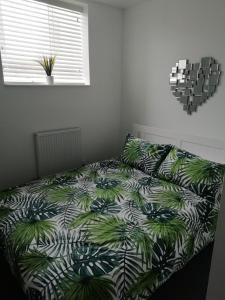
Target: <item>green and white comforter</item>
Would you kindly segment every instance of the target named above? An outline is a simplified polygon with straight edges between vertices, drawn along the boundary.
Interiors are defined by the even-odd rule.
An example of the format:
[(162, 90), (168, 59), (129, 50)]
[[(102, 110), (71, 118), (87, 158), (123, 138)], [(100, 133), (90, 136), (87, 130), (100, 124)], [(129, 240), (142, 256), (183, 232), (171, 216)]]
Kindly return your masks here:
[(3, 253), (10, 264), (13, 271), (21, 282), (29, 299), (60, 299), (75, 300), (146, 299), (176, 271), (183, 267), (187, 262), (213, 239), (215, 230), (219, 204), (218, 200), (212, 202), (200, 197), (188, 190), (166, 181), (151, 177), (142, 172), (116, 160), (111, 160), (89, 165), (83, 168), (43, 179), (21, 187), (0, 193), (0, 236)]

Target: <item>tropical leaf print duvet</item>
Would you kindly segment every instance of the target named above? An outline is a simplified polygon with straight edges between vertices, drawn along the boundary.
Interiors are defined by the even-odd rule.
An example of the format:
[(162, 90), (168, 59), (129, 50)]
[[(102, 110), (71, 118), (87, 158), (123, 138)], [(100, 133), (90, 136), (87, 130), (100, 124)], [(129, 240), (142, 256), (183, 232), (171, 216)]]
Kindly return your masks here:
[(78, 170), (67, 172), (43, 179), (15, 189), (0, 193), (0, 236), (3, 254), (10, 264), (11, 268), (22, 284), (23, 288), (29, 299), (51, 300), (55, 299), (80, 300), (146, 299), (176, 271), (183, 267), (187, 262), (214, 238), (215, 229), (219, 205), (218, 200), (211, 202), (198, 196), (190, 191), (177, 185), (151, 177), (142, 172), (116, 160), (110, 160), (89, 165)]

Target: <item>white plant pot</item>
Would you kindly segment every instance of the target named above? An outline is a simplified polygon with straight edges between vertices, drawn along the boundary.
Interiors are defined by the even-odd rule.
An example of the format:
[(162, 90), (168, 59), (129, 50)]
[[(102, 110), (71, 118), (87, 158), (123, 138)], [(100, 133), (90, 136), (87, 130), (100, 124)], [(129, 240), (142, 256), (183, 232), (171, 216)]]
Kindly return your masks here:
[(54, 85), (54, 76), (47, 76), (47, 84), (50, 85)]

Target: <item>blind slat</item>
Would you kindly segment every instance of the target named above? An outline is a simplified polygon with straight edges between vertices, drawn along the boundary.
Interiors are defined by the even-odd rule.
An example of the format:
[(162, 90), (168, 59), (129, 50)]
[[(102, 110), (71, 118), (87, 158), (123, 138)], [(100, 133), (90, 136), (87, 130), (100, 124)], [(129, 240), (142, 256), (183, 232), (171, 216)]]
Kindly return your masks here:
[[(25, 53), (29, 53), (31, 52), (36, 55), (36, 54), (41, 56), (47, 52), (48, 52), (49, 56), (52, 52), (52, 50), (46, 50), (46, 47), (42, 47), (42, 49), (38, 49), (34, 47), (28, 46), (27, 47), (23, 45), (21, 47), (20, 45), (14, 46), (7, 45), (4, 47), (4, 51), (5, 51), (8, 53), (15, 53), (15, 52), (23, 54)], [(74, 49), (73, 54), (72, 56), (71, 51), (72, 50), (66, 49), (60, 49), (56, 47), (52, 46), (52, 48), (54, 51), (55, 55), (70, 56), (82, 57), (82, 49)], [(49, 47), (50, 49), (50, 44)]]
[[(22, 37), (29, 39), (30, 36), (30, 41), (32, 42), (35, 37), (36, 42), (37, 41), (40, 43), (42, 43), (43, 39), (45, 42), (46, 40), (50, 43), (51, 41), (56, 43), (57, 40), (57, 44), (58, 43), (62, 43), (67, 42), (68, 44), (70, 40), (72, 45), (76, 43), (77, 44), (81, 44), (82, 40), (82, 37), (78, 38), (74, 38), (70, 36), (68, 37), (61, 35), (56, 41), (56, 39), (53, 40), (52, 38), (50, 41), (50, 36), (48, 35), (44, 35), (42, 34), (38, 36), (37, 35), (33, 36), (32, 34), (31, 36), (29, 31), (25, 32), (19, 32), (13, 29), (7, 29), (9, 30), (4, 30), (4, 33), (1, 31), (2, 36), (5, 36), (7, 42), (7, 39), (11, 39), (19, 37), (24, 38)], [(4, 40), (4, 37), (3, 38)]]
[[(36, 56), (35, 53), (31, 54), (31, 52), (22, 52), (16, 51), (16, 52), (12, 50), (8, 49), (7, 52), (6, 57), (18, 57), (16, 58), (25, 57), (23, 58), (27, 57), (30, 60), (36, 61), (40, 59), (45, 53), (48, 55), (54, 55), (54, 53), (50, 51), (45, 50), (47, 51), (44, 53), (40, 52), (41, 53), (36, 53)], [(61, 59), (67, 60), (65, 59), (72, 60), (76, 60), (81, 61), (82, 59), (82, 55), (78, 54), (69, 54), (61, 53), (61, 54), (57, 56), (59, 60), (61, 56)], [(4, 54), (4, 50), (2, 53)]]
[[(14, 62), (26, 63), (27, 62), (29, 64), (34, 64), (35, 61), (37, 61), (35, 56), (35, 58), (28, 57), (28, 58), (20, 56), (14, 55), (6, 55), (8, 56), (4, 57), (4, 60), (6, 63), (11, 61)], [(71, 58), (70, 60), (66, 59), (60, 58), (61, 59), (57, 61), (57, 64), (63, 65), (66, 64), (70, 65), (70, 61), (72, 66), (72, 64), (81, 63), (82, 65), (83, 61), (78, 59), (73, 59)], [(41, 57), (38, 57), (38, 61), (40, 58)], [(3, 66), (4, 68), (4, 65)]]
[[(36, 29), (37, 27), (45, 31), (45, 30), (49, 30), (49, 24), (48, 24), (51, 20), (47, 19), (46, 19), (42, 21), (38, 20), (38, 26), (36, 20), (22, 19), (16, 18), (16, 20), (15, 21), (15, 16), (11, 17), (12, 16), (8, 16), (4, 18), (4, 25), (10, 27), (12, 27), (16, 25), (20, 27), (18, 28), (23, 28), (29, 26), (29, 28), (33, 28)], [(79, 34), (81, 34), (81, 24), (80, 24), (76, 22), (72, 22), (68, 25), (63, 24), (62, 22), (58, 22), (57, 20), (53, 20), (51, 21), (54, 22), (54, 25), (52, 29), (56, 30), (58, 29), (61, 31), (65, 31), (69, 33), (73, 32)]]
[[(33, 75), (33, 70), (25, 69), (21, 68), (21, 69), (14, 68), (13, 70), (10, 68), (5, 67), (4, 69), (5, 73), (10, 74), (10, 73), (14, 74), (26, 74)], [(78, 74), (78, 75), (82, 74), (82, 70), (78, 69), (62, 70), (59, 69), (56, 71), (58, 75), (67, 74), (69, 75), (73, 70), (74, 74)], [(35, 71), (35, 75), (41, 75), (43, 77), (44, 72), (40, 67), (39, 71), (37, 68)], [(53, 70), (53, 74), (54, 76), (54, 72)]]
[[(38, 69), (41, 67), (37, 64), (32, 64), (29, 62), (24, 61), (19, 64), (18, 65), (18, 60), (14, 60), (12, 59), (10, 60), (5, 60), (4, 68), (10, 68), (19, 69), (17, 68), (24, 69)], [(79, 62), (68, 64), (70, 63), (62, 63), (56, 62), (56, 64), (54, 68), (54, 71), (58, 69), (68, 69), (73, 70), (71, 69), (77, 68), (82, 69), (82, 67), (83, 63), (78, 61)]]
[(13, 16), (19, 19), (28, 19), (35, 20), (33, 19), (41, 20), (45, 20), (49, 18), (54, 18), (54, 20), (56, 20), (65, 24), (70, 24), (72, 20), (78, 24), (82, 24), (82, 23), (84, 20), (83, 16), (81, 15), (74, 14), (73, 17), (68, 17), (64, 15), (62, 17), (62, 14), (58, 14), (54, 9), (54, 14), (49, 15), (49, 11), (46, 11), (46, 9), (45, 9), (45, 13), (41, 12), (37, 11), (39, 10), (31, 11), (27, 11), (29, 10), (24, 11), (24, 9), (19, 6), (15, 11), (15, 6), (13, 9), (4, 5), (4, 10), (6, 13), (5, 15), (9, 16)]
[(84, 40), (86, 27), (84, 11), (73, 10), (34, 0), (0, 0), (0, 13), (2, 28), (0, 32), (2, 46), (1, 51), (4, 79), (5, 83), (34, 83), (32, 82), (42, 83), (46, 83), (46, 76), (45, 72), (38, 62), (44, 56), (56, 55), (56, 62), (52, 74), (55, 78), (55, 82), (60, 83), (85, 83), (85, 79), (86, 73), (84, 59), (86, 51), (83, 46), (87, 43)]
[[(33, 38), (29, 38), (31, 39), (24, 37), (7, 35), (7, 41), (4, 42), (8, 45), (31, 45), (32, 45), (35, 47), (39, 47), (43, 45), (44, 47), (49, 46), (49, 39), (44, 39), (42, 36), (42, 39), (37, 40)], [(78, 48), (82, 48), (82, 43), (78, 42), (74, 42), (67, 40), (61, 40), (61, 38), (60, 37), (60, 42), (57, 43), (57, 47), (60, 48), (71, 49), (71, 45), (74, 49)]]
[(1, 0), (2, 2), (2, 6), (11, 8), (13, 10), (23, 10), (27, 11), (31, 13), (38, 13), (38, 12), (44, 15), (48, 13), (49, 9), (54, 9), (55, 13), (59, 13), (57, 14), (62, 15), (65, 17), (71, 18), (72, 17), (76, 14), (82, 17), (83, 13), (76, 10), (70, 10), (59, 7), (53, 5), (49, 5), (45, 3), (42, 3), (38, 1), (28, 0)]
[(82, 37), (82, 32), (73, 31), (69, 32), (68, 31), (63, 29), (64, 28), (56, 29), (55, 28), (55, 33), (53, 33), (54, 29), (53, 31), (49, 25), (49, 28), (42, 28), (37, 26), (35, 27), (30, 25), (29, 27), (25, 24), (26, 25), (17, 24), (15, 21), (14, 24), (15, 27), (12, 27), (12, 25), (6, 22), (4, 22), (3, 29), (6, 33), (7, 29), (11, 30), (13, 29), (15, 33), (20, 32), (29, 32), (29, 34), (34, 34), (47, 35), (47, 36), (55, 34), (67, 36), (79, 39), (81, 35)]

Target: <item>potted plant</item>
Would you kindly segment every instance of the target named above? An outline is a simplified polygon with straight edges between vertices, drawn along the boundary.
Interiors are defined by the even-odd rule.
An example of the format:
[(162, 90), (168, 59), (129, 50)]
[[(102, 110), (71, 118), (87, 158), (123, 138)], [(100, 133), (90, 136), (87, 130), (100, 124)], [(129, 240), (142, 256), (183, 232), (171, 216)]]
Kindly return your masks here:
[(52, 74), (56, 59), (56, 56), (52, 56), (46, 57), (48, 56), (43, 56), (43, 58), (37, 62), (43, 67), (43, 68), (46, 73), (47, 77), (47, 81), (48, 85), (53, 85), (54, 83), (54, 76), (52, 76)]

